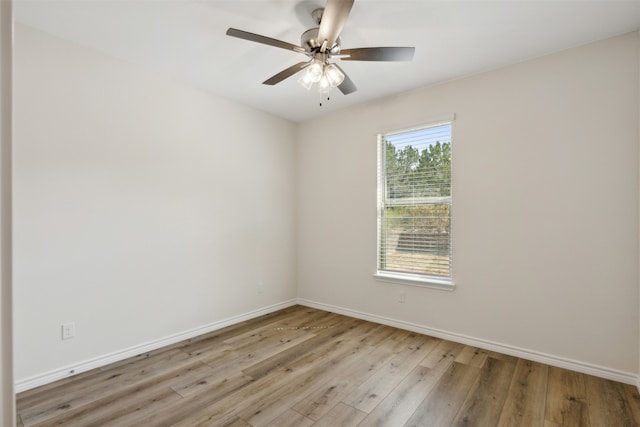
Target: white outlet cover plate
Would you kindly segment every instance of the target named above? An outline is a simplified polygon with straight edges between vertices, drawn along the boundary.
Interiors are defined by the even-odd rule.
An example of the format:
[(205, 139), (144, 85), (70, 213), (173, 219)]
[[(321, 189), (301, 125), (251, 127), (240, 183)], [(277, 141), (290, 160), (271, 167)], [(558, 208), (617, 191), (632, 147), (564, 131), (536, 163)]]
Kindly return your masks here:
[(62, 326), (62, 338), (63, 340), (73, 338), (75, 335), (75, 323), (71, 322), (67, 322), (69, 323), (63, 323)]

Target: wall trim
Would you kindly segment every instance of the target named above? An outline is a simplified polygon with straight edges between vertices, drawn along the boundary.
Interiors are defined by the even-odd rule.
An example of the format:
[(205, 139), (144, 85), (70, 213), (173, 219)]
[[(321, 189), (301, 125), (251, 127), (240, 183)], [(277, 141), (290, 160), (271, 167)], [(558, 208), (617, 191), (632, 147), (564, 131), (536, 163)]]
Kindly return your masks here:
[(640, 393), (640, 376), (635, 374), (521, 348), (428, 327), (404, 321), (366, 313), (346, 308), (304, 299), (293, 299), (231, 317), (216, 322), (128, 348), (91, 359), (66, 366), (27, 378), (15, 382), (15, 392), (18, 393), (84, 372), (170, 345), (244, 321), (299, 304), (305, 306), (390, 326), (493, 351), (587, 374), (636, 386)]
[(244, 321), (296, 305), (297, 301), (293, 299), (255, 310), (239, 315), (230, 317), (213, 323), (198, 327), (162, 338), (131, 347), (84, 361), (69, 365), (24, 379), (19, 380), (15, 382), (15, 392), (18, 393), (84, 372), (135, 356), (170, 345)]
[(636, 374), (617, 370), (535, 351), (455, 333), (449, 332), (404, 321), (371, 314), (305, 299), (298, 299), (298, 304), (343, 315), (415, 332), (430, 336), (464, 344), (521, 358), (591, 375), (627, 384), (636, 385), (640, 392), (640, 377)]

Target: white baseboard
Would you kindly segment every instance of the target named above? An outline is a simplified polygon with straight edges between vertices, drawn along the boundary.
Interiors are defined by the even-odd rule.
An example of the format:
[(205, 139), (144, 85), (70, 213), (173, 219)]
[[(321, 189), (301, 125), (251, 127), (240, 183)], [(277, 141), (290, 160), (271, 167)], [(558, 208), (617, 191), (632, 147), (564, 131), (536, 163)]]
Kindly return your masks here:
[(411, 331), (476, 347), (579, 372), (636, 386), (640, 393), (640, 376), (630, 373), (516, 347), (427, 327), (404, 321), (393, 319), (336, 306), (303, 299), (297, 299), (276, 304), (176, 334), (88, 360), (16, 381), (15, 386), (15, 393), (24, 391), (122, 360), (232, 325), (247, 320), (298, 304), (377, 323)]
[(636, 374), (622, 371), (534, 351), (508, 345), (423, 326), (412, 323), (371, 314), (345, 308), (298, 298), (298, 304), (377, 323), (419, 333), (430, 336), (464, 344), (521, 358), (583, 373), (599, 377), (637, 386), (640, 392), (640, 377)]
[(24, 391), (103, 366), (131, 357), (167, 346), (188, 339), (220, 329), (241, 322), (298, 304), (296, 300), (290, 300), (219, 321), (159, 339), (101, 356), (88, 360), (16, 381), (15, 386), (15, 394)]

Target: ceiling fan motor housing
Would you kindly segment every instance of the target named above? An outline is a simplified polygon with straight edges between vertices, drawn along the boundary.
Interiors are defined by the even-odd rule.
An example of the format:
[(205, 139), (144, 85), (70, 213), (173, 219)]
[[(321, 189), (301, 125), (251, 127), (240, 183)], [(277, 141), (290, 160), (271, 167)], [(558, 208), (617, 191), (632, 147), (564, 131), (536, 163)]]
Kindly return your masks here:
[[(310, 53), (315, 53), (321, 49), (322, 43), (325, 40), (318, 40), (319, 26), (308, 30), (303, 33), (301, 37), (301, 46), (305, 48)], [(340, 52), (341, 40), (338, 36), (333, 46), (327, 47), (326, 51), (332, 55), (338, 55)], [(311, 15), (317, 25), (320, 25), (325, 8), (314, 9)]]
[[(318, 36), (319, 28), (313, 28), (304, 32), (301, 37), (301, 46), (304, 47), (307, 52), (312, 53), (319, 51), (322, 45), (322, 42), (318, 40)], [(341, 45), (341, 40), (339, 36), (333, 46), (327, 48), (327, 52), (333, 55), (337, 55), (340, 53)]]

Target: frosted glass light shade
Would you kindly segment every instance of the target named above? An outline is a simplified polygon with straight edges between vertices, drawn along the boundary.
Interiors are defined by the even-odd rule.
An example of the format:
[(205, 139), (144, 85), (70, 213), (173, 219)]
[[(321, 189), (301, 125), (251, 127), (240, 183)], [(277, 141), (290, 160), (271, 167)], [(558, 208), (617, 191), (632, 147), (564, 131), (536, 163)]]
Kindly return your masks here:
[(311, 82), (315, 83), (320, 81), (323, 74), (324, 66), (319, 60), (314, 60), (312, 64), (307, 68), (306, 74)]
[(306, 89), (309, 91), (313, 83), (308, 77), (308, 73), (304, 71), (298, 80), (298, 83)]
[(319, 82), (318, 83), (318, 92), (323, 93), (329, 93), (331, 86), (330, 82), (325, 74), (323, 74)]
[(334, 87), (339, 86), (344, 80), (345, 76), (337, 66), (333, 64), (330, 64), (325, 67), (325, 75), (330, 85)]

